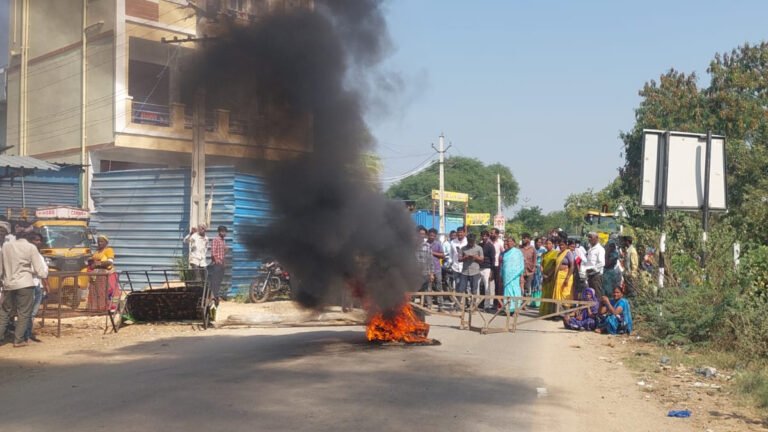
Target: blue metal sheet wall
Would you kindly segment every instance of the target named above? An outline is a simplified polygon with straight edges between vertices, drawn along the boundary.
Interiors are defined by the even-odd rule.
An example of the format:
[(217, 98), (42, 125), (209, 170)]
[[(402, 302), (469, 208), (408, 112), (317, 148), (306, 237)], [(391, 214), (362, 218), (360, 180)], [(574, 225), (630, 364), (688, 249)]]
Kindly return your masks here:
[[(154, 169), (144, 170), (119, 171), (95, 174), (92, 190), (96, 211), (93, 217), (93, 224), (99, 232), (109, 236), (116, 253), (116, 264), (120, 270), (147, 270), (153, 268), (178, 268), (186, 254), (187, 246), (182, 242), (189, 229), (189, 211), (190, 179), (189, 170)], [(227, 239), (230, 251), (223, 289), (234, 288), (230, 295), (249, 285), (254, 269), (258, 267), (249, 257), (244, 246), (238, 242), (238, 227), (243, 227), (245, 223), (262, 223), (268, 215), (268, 203), (262, 192), (261, 181), (255, 176), (236, 174), (232, 167), (209, 167), (206, 176), (206, 201), (213, 187), (213, 207), (209, 235), (214, 237), (218, 225), (227, 226), (231, 231)]]
[[(26, 203), (26, 207), (32, 208), (55, 205), (78, 206), (79, 192), (78, 182), (79, 168), (69, 167), (57, 172), (38, 172), (30, 176), (26, 176), (24, 180)], [(7, 208), (22, 208), (21, 178), (9, 179), (0, 179), (0, 214), (6, 214)]]
[(182, 240), (188, 227), (189, 215), (189, 207), (190, 179), (188, 170), (159, 170), (140, 170), (118, 171), (94, 174), (91, 192), (95, 207), (92, 223), (99, 233), (106, 234), (110, 239), (110, 244), (115, 249), (117, 269), (135, 271), (156, 268), (176, 268), (183, 257)]
[[(420, 225), (428, 229), (433, 228), (439, 229), (439, 217), (430, 210), (418, 210), (411, 214), (412, 219), (417, 226)], [(445, 228), (447, 232), (454, 230), (464, 225), (464, 214), (456, 214), (446, 213), (446, 217)]]
[(248, 230), (254, 227), (260, 227), (267, 226), (271, 221), (271, 209), (268, 197), (265, 191), (263, 180), (256, 176), (236, 173), (234, 187), (235, 208), (234, 215), (234, 232), (233, 236), (237, 239), (232, 248), (233, 259), (232, 282), (233, 291), (246, 293), (254, 276), (258, 270), (261, 262), (253, 257), (250, 251), (246, 248), (245, 237)]

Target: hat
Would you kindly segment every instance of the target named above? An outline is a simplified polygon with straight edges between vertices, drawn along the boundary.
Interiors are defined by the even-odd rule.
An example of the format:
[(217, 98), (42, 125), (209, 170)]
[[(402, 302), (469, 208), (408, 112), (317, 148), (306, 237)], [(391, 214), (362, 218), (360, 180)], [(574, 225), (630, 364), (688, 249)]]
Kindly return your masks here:
[(97, 237), (97, 240), (103, 239), (104, 241), (109, 242), (109, 237), (103, 234), (99, 234)]

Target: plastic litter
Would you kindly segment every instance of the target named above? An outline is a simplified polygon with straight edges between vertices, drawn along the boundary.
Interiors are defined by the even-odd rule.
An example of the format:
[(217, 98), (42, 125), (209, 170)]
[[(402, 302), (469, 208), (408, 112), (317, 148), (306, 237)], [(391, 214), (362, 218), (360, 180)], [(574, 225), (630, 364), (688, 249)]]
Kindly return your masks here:
[(668, 412), (667, 416), (670, 417), (683, 418), (687, 418), (691, 416), (691, 411), (687, 410), (672, 410)]

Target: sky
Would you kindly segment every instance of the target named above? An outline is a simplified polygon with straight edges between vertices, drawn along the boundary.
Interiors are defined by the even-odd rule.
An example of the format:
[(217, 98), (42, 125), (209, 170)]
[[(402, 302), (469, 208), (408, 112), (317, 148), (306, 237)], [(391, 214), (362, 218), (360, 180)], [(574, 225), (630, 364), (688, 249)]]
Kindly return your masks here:
[(597, 1), (449, 0), (391, 0), (386, 7), (393, 49), (383, 68), (401, 79), (402, 87), (388, 99), (388, 109), (374, 109), (369, 119), (384, 166), (383, 178), (406, 174), (428, 158), (442, 131), (451, 145), (447, 155), (474, 157), (486, 163), (500, 162), (511, 169), (520, 186), (517, 205), (504, 211), (509, 216), (522, 206), (538, 206), (547, 211), (560, 210), (568, 194), (604, 188), (616, 175), (623, 162), (619, 132), (632, 129), (635, 109), (640, 101), (638, 92), (645, 82), (657, 78), (671, 68), (688, 73), (696, 71), (701, 87), (708, 85), (707, 66), (717, 52), (726, 52), (746, 42), (755, 43), (768, 39), (765, 20), (768, 15), (768, 1), (650, 0), (638, 2)]

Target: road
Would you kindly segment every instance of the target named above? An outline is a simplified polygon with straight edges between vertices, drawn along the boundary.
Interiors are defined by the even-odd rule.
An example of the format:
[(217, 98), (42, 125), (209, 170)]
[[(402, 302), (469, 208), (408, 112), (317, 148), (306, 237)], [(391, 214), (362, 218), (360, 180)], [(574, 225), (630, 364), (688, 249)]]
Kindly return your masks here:
[(34, 431), (85, 432), (109, 430), (130, 431), (402, 431), (629, 431), (690, 430), (685, 420), (666, 418), (664, 408), (643, 398), (629, 372), (621, 366), (598, 360), (600, 347), (584, 345), (596, 336), (565, 332), (554, 322), (537, 322), (513, 334), (484, 335), (456, 329), (450, 319), (431, 317), (432, 335), (443, 343), (437, 347), (383, 347), (366, 344), (361, 327), (266, 329), (221, 329), (164, 336), (103, 348), (68, 350), (64, 344), (15, 349), (7, 345), (0, 348), (0, 430), (16, 432)]

